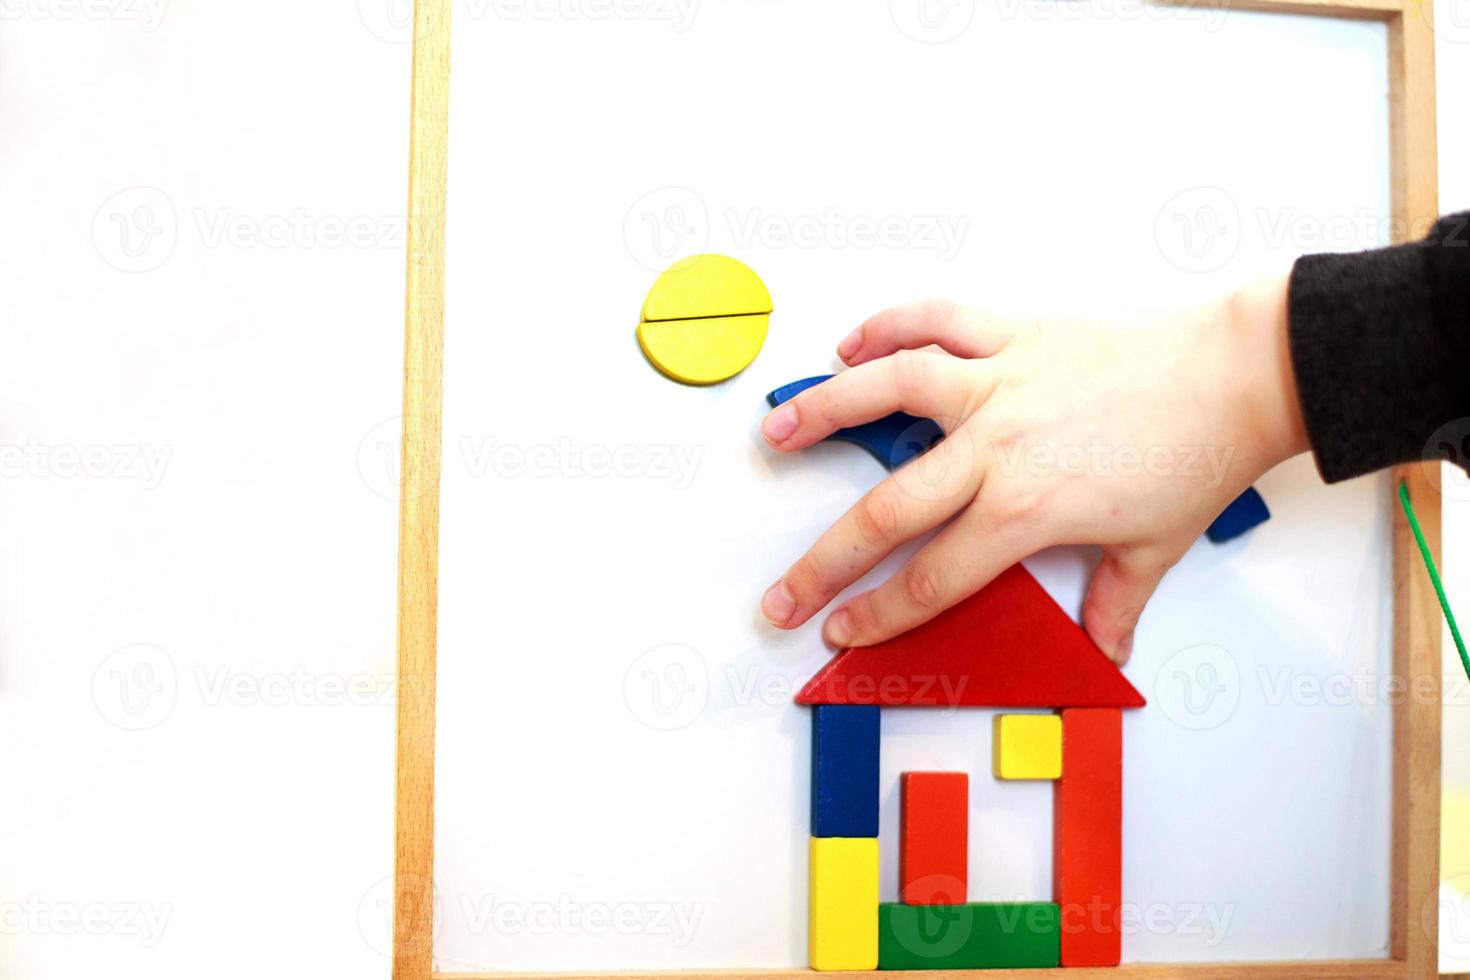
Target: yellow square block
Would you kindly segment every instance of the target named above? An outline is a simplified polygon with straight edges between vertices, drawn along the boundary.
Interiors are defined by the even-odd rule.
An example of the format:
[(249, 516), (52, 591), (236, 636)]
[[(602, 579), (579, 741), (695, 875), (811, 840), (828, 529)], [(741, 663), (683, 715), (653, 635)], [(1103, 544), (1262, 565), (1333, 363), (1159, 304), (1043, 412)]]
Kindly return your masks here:
[(809, 950), (810, 966), (816, 970), (876, 970), (878, 963), (879, 843), (876, 838), (814, 838), (810, 838)]
[(993, 774), (1000, 779), (1059, 779), (1062, 774), (1062, 718), (1054, 714), (1004, 714), (995, 716), (993, 732)]

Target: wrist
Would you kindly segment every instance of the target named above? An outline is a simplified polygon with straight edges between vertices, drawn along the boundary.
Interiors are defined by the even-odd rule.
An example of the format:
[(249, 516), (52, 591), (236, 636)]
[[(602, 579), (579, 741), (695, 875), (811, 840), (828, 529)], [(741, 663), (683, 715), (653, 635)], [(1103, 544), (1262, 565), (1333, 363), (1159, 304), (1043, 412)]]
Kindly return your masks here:
[(1288, 313), (1288, 275), (1281, 275), (1248, 284), (1224, 301), (1223, 315), (1231, 353), (1226, 363), (1234, 377), (1226, 382), (1237, 392), (1235, 409), (1241, 413), (1243, 433), (1262, 472), (1310, 448), (1301, 411), (1290, 347)]

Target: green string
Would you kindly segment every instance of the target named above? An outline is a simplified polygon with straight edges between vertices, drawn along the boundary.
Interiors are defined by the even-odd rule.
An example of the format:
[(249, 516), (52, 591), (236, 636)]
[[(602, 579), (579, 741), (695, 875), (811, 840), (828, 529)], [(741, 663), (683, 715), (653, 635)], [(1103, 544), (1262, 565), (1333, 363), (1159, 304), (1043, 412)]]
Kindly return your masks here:
[(1401, 481), (1399, 487), (1399, 498), (1412, 530), (1448, 625), (1468, 679), (1470, 677), (1470, 658), (1445, 593), (1441, 579), (1410, 501), (1406, 483)]

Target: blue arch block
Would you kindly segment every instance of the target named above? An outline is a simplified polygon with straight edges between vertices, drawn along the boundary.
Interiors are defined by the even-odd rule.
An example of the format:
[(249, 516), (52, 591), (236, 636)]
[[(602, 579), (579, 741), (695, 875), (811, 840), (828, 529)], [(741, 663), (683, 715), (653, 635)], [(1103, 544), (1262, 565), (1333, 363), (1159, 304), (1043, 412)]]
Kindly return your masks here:
[[(901, 412), (896, 412), (885, 417), (862, 425), (841, 429), (827, 436), (828, 440), (846, 441), (863, 447), (888, 469), (895, 469), (931, 448), (943, 438), (943, 431), (932, 419), (920, 418)], [(799, 393), (832, 377), (825, 375), (806, 378), (780, 387), (767, 394), (767, 400), (773, 409)]]
[[(863, 425), (841, 429), (827, 436), (827, 440), (847, 441), (865, 449), (890, 471), (927, 451), (943, 438), (942, 428), (932, 420), (898, 412)], [(1206, 535), (1212, 543), (1221, 544), (1236, 538), (1269, 519), (1270, 513), (1262, 497), (1254, 488), (1248, 488), (1225, 509), (1207, 529)], [(777, 388), (766, 396), (771, 407), (776, 407), (803, 391), (829, 379), (832, 374), (802, 379)]]
[(1261, 495), (1253, 488), (1248, 488), (1225, 508), (1225, 509), (1206, 530), (1206, 535), (1212, 543), (1220, 544), (1236, 538), (1269, 519), (1270, 513)]

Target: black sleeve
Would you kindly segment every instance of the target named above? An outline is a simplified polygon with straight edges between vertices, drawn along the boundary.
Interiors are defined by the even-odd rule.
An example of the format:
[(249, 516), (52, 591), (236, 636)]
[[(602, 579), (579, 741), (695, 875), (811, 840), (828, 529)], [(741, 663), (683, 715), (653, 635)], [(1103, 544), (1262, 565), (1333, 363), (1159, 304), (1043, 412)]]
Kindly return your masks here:
[(1362, 253), (1306, 255), (1296, 262), (1290, 278), (1288, 307), (1291, 356), (1307, 434), (1322, 478), (1331, 483), (1397, 464), (1437, 455), (1467, 467), (1466, 446), (1456, 445), (1470, 436), (1470, 225), (1470, 211), (1442, 218), (1422, 241)]

